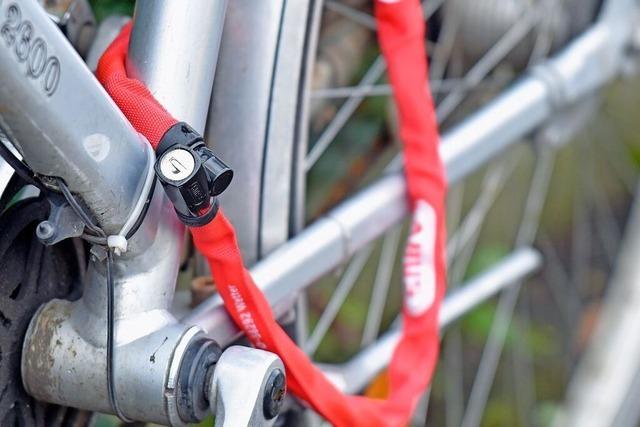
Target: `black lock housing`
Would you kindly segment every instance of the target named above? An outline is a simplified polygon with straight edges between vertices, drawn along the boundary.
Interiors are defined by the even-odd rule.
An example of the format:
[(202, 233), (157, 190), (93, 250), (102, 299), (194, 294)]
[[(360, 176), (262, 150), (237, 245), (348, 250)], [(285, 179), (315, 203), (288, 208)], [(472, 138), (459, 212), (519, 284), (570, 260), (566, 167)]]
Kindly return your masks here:
[(202, 136), (187, 124), (182, 121), (169, 128), (162, 138), (156, 149), (157, 159), (155, 165), (155, 171), (182, 222), (189, 226), (202, 226), (212, 221), (218, 210), (218, 202), (216, 197), (228, 187), (233, 177), (233, 171), (209, 149), (205, 145)]

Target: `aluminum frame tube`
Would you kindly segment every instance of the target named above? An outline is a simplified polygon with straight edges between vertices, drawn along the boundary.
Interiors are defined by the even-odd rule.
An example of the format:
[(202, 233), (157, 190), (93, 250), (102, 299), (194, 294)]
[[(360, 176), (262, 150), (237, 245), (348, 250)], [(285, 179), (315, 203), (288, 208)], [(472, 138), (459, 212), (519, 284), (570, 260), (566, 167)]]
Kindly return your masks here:
[[(169, 310), (173, 297), (185, 227), (178, 221), (173, 206), (166, 196), (162, 187), (157, 185), (146, 218), (132, 241), (128, 252), (114, 260), (115, 292), (115, 341), (114, 380), (117, 398), (124, 415), (133, 419), (175, 425), (185, 424), (177, 410), (177, 374), (184, 355), (191, 342), (203, 333), (199, 327), (179, 323)], [(24, 343), (22, 374), (25, 387), (40, 400), (102, 412), (112, 412), (107, 395), (105, 364), (106, 358), (106, 279), (104, 263), (91, 259), (82, 299), (74, 302), (55, 300), (44, 305), (31, 321)], [(174, 75), (186, 75), (189, 69), (215, 63), (216, 58), (204, 58), (208, 53), (186, 50), (172, 69), (174, 74), (161, 76), (153, 75), (153, 81), (144, 81), (156, 95), (162, 94), (163, 103), (177, 117), (182, 119), (190, 115), (200, 123), (204, 123), (209, 101), (213, 73), (186, 79), (178, 91), (162, 91), (171, 84), (159, 85), (162, 78), (173, 81)], [(149, 15), (164, 17), (157, 25), (163, 29), (170, 20), (176, 33), (188, 34), (195, 24), (205, 35), (209, 24), (218, 22), (209, 15), (200, 14), (187, 21), (172, 21), (171, 14), (154, 11), (170, 3), (174, 8), (178, 2), (157, 2), (144, 1), (137, 3)], [(146, 77), (148, 71), (163, 66), (153, 62), (161, 56), (146, 57), (146, 53), (157, 51), (162, 40), (138, 37), (131, 40), (129, 65)], [(203, 85), (209, 85), (209, 90), (194, 96), (194, 88), (199, 92)], [(217, 49), (209, 49), (208, 55), (217, 55)], [(120, 173), (120, 169), (111, 165), (114, 174)], [(178, 24), (182, 25), (182, 30), (175, 29)], [(136, 17), (143, 17), (139, 10)]]
[(137, 2), (134, 17), (135, 24), (132, 32), (126, 67), (129, 75), (140, 80), (153, 89), (154, 96), (175, 117), (190, 124), (194, 129), (203, 135), (209, 106), (227, 5), (227, 0), (142, 0)]
[(141, 190), (146, 160), (144, 141), (133, 128), (38, 2), (32, 1), (17, 2), (0, 1), (0, 15), (6, 20), (5, 25), (17, 32), (17, 25), (32, 29), (31, 43), (27, 46), (11, 31), (4, 32), (0, 43), (0, 126), (31, 168), (42, 175), (62, 177), (72, 191), (82, 197), (100, 224), (108, 234), (117, 234), (124, 223)]

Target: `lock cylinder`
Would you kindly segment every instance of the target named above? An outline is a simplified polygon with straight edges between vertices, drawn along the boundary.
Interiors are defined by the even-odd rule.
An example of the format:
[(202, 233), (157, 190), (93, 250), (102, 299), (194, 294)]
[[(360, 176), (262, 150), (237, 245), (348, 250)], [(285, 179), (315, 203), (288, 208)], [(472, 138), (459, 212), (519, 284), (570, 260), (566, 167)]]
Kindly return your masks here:
[(193, 227), (203, 226), (213, 220), (218, 210), (217, 196), (223, 192), (229, 185), (233, 177), (233, 171), (205, 145), (202, 136), (187, 124), (183, 122), (178, 122), (166, 131), (156, 149), (157, 159), (155, 165), (156, 173), (175, 209), (180, 220), (187, 225)]

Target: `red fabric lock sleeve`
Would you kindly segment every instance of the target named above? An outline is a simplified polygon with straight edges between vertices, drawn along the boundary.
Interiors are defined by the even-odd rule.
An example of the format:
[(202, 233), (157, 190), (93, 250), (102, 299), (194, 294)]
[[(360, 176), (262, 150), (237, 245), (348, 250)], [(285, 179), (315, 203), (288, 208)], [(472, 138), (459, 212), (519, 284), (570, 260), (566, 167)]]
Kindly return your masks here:
[[(425, 28), (419, 0), (382, 1), (376, 0), (376, 14), (379, 40), (385, 57), (399, 115), (401, 137), (403, 144), (409, 199), (414, 212), (413, 222), (404, 260), (405, 303), (403, 310), (402, 335), (389, 367), (390, 391), (387, 399), (379, 400), (345, 395), (336, 388), (296, 345), (276, 322), (268, 302), (244, 267), (233, 227), (221, 210), (211, 223), (191, 230), (196, 247), (208, 260), (216, 284), (226, 308), (236, 324), (243, 330), (254, 346), (274, 352), (280, 356), (286, 367), (288, 388), (335, 426), (402, 426), (408, 423), (421, 395), (428, 386), (437, 360), (439, 347), (438, 312), (445, 290), (445, 242), (444, 201), (446, 186), (443, 169), (438, 153), (438, 131), (431, 97), (427, 87), (427, 67), (424, 42)], [(128, 25), (100, 60), (97, 75), (105, 88), (133, 125), (155, 148), (166, 130), (176, 122), (156, 100), (141, 82), (127, 77), (124, 65), (130, 32)]]
[(166, 131), (177, 122), (157, 101), (143, 83), (136, 79), (128, 78), (125, 67), (125, 63), (132, 26), (130, 23), (125, 26), (100, 59), (96, 72), (97, 78), (136, 130), (147, 138), (151, 145), (155, 149)]

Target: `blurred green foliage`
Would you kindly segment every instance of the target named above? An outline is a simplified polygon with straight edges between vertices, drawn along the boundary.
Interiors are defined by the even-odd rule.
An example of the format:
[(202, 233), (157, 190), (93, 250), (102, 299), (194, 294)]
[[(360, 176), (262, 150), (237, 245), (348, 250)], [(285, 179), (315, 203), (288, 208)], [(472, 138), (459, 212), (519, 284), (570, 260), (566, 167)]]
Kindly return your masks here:
[(132, 15), (135, 2), (135, 0), (90, 0), (90, 3), (93, 8), (94, 13), (98, 22), (102, 21), (106, 17), (113, 14)]

